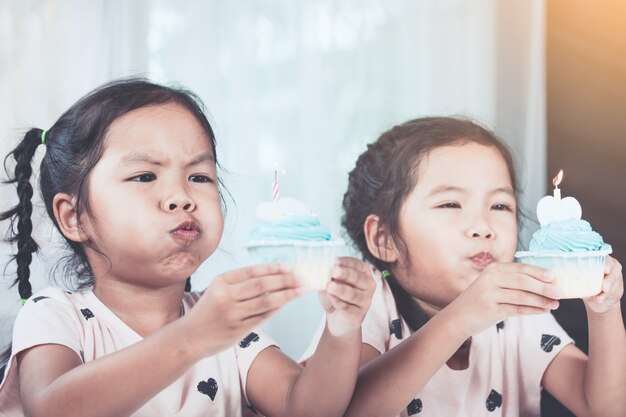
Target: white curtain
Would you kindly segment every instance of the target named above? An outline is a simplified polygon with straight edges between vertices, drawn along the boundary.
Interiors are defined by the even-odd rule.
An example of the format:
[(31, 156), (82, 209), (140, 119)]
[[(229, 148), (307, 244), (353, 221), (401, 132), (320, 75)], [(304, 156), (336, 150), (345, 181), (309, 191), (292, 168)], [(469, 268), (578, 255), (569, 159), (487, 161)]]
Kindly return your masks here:
[[(64, 111), (86, 92), (111, 79), (133, 73), (146, 73), (149, 54), (145, 46), (148, 26), (146, 1), (104, 0), (100, 1), (62, 0), (0, 0), (0, 158), (4, 162), (4, 156), (14, 148), (27, 130), (32, 127), (49, 128)], [(59, 256), (58, 240), (36, 190), (33, 218), (35, 239), (42, 247), (42, 253), (34, 259), (31, 275), (34, 291), (49, 285), (49, 273)], [(7, 289), (13, 280), (14, 263), (4, 269), (12, 251), (8, 244), (2, 243), (0, 247), (0, 271), (5, 272), (0, 283), (0, 349), (9, 343), (14, 318), (20, 305), (17, 288)], [(3, 184), (0, 188), (0, 210), (4, 211), (16, 203), (17, 199), (14, 187)], [(45, 149), (41, 146), (33, 164), (37, 166)], [(0, 230), (2, 237), (8, 225), (2, 224)], [(0, 178), (6, 179), (3, 169)]]
[[(493, 128), (511, 144), (520, 162), (522, 184), (526, 191), (522, 203), (531, 208), (543, 192), (545, 175), (544, 0), (395, 0), (237, 1), (90, 1), (88, 6), (79, 1), (34, 1), (12, 2), (0, 0), (0, 85), (4, 100), (0, 100), (0, 149), (4, 155), (15, 145), (19, 130), (27, 126), (47, 127), (78, 97), (106, 80), (138, 73), (163, 82), (182, 84), (197, 92), (204, 101), (218, 138), (218, 158), (224, 167), (223, 178), (236, 204), (229, 200), (226, 231), (220, 249), (194, 275), (194, 288), (204, 288), (215, 274), (248, 263), (244, 244), (255, 223), (254, 210), (257, 203), (269, 200), (275, 166), (287, 171), (279, 177), (281, 195), (295, 197), (306, 203), (340, 237), (341, 198), (346, 186), (347, 174), (367, 143), (395, 124), (423, 115), (468, 115)], [(321, 315), (316, 295), (311, 293), (288, 305), (264, 326), (288, 354), (299, 357)], [(3, 323), (10, 323), (18, 305), (16, 289), (0, 294)], [(12, 187), (1, 187), (2, 209), (14, 201)], [(36, 288), (46, 285), (45, 267), (36, 266)], [(6, 324), (0, 343), (9, 341)], [(45, 252), (45, 260), (56, 257)]]

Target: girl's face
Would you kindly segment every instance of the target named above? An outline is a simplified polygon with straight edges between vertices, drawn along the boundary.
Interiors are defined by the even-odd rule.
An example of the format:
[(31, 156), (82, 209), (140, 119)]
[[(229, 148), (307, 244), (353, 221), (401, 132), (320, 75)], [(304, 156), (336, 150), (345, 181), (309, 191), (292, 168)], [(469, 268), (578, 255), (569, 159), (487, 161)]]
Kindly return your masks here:
[(90, 173), (88, 197), (91, 213), (82, 219), (87, 235), (111, 262), (87, 247), (87, 255), (96, 277), (106, 275), (110, 278), (139, 285), (156, 287), (182, 283), (217, 247), (223, 231), (223, 218), (217, 180), (215, 159), (205, 132), (191, 113), (179, 104), (169, 103), (137, 109), (112, 122), (107, 133), (103, 156)]
[(496, 148), (473, 143), (457, 146), (448, 146), (437, 148), (424, 157), (419, 166), (416, 186), (408, 196), (401, 210), (399, 220), (399, 233), (406, 245), (408, 259), (394, 272), (403, 287), (428, 311), (435, 311), (444, 307), (463, 291), (487, 265), (493, 262), (509, 262), (513, 260), (517, 239), (516, 201), (506, 162)]

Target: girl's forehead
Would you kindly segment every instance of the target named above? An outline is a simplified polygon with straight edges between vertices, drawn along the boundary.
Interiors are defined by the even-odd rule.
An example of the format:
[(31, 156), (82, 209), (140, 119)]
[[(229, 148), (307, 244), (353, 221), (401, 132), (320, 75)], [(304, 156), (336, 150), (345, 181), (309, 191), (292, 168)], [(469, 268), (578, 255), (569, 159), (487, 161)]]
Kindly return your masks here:
[(442, 184), (460, 186), (466, 185), (471, 186), (479, 184), (487, 187), (491, 186), (498, 188), (506, 186), (511, 187), (511, 182), (509, 169), (504, 158), (497, 148), (475, 143), (468, 143), (463, 145), (449, 146), (443, 146), (432, 150), (424, 155), (419, 163), (417, 173), (417, 187), (428, 187), (437, 186)]
[(150, 106), (136, 109), (121, 116), (110, 125), (105, 136), (105, 153), (121, 155), (131, 152), (157, 153), (170, 156), (181, 155), (191, 155), (208, 152), (212, 152), (210, 141), (205, 130), (192, 113), (184, 107), (176, 103), (166, 103), (166, 104)]

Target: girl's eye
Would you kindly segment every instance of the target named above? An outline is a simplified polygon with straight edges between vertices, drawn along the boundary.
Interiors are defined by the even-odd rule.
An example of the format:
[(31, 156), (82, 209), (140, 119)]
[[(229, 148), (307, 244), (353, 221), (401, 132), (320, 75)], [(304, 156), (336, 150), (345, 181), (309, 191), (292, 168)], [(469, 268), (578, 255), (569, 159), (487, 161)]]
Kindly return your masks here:
[(213, 180), (209, 177), (205, 175), (193, 175), (189, 177), (190, 182), (203, 183), (213, 182)]
[(456, 209), (461, 208), (460, 204), (455, 202), (447, 202), (436, 207), (440, 208), (451, 209)]
[(512, 211), (511, 207), (509, 205), (505, 204), (496, 204), (492, 206), (492, 209), (500, 211)]
[(150, 182), (155, 180), (156, 179), (156, 175), (151, 173), (144, 173), (131, 178), (130, 179), (131, 181), (142, 182)]

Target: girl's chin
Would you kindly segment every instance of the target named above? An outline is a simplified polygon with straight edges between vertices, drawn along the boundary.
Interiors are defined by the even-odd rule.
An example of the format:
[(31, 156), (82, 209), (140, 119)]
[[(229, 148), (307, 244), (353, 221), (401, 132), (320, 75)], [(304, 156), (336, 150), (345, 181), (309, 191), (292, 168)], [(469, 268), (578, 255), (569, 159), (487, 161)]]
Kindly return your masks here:
[(172, 276), (183, 276), (187, 277), (197, 270), (204, 260), (189, 253), (178, 253), (163, 259), (159, 263), (159, 270), (163, 273)]

